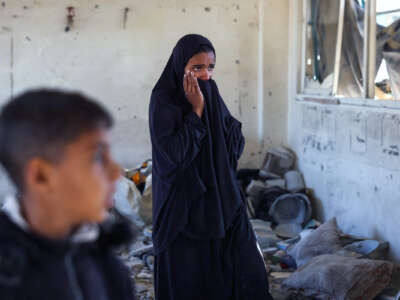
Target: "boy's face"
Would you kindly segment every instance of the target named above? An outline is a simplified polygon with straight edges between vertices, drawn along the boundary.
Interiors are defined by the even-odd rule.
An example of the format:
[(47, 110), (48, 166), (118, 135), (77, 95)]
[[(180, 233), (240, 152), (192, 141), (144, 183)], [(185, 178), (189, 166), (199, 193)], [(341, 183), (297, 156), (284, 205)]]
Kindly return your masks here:
[(115, 189), (115, 182), (119, 177), (121, 172), (119, 167), (111, 157), (108, 130), (106, 129), (99, 129), (82, 135), (75, 141), (66, 146), (63, 156), (60, 162), (52, 166), (51, 177), (51, 189), (47, 190), (51, 193), (50, 197), (44, 197), (44, 201), (51, 202), (44, 205), (64, 214), (74, 225), (89, 222), (100, 222), (104, 220), (107, 210), (112, 206)]

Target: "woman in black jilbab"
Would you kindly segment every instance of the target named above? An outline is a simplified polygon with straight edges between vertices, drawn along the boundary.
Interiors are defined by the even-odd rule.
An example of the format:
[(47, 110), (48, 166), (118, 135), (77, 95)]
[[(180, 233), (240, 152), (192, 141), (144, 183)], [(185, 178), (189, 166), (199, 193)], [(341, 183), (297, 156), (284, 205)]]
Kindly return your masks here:
[(262, 257), (258, 250), (254, 234), (247, 217), (245, 205), (235, 178), (237, 162), (243, 150), (244, 140), (241, 130), (241, 123), (232, 117), (219, 93), (216, 83), (211, 78), (215, 64), (215, 51), (210, 41), (203, 36), (191, 34), (185, 36), (179, 40), (165, 68), (152, 93), (149, 114), (153, 161), (153, 238), (155, 257), (155, 291), (157, 300), (266, 300), (272, 299), (268, 291), (268, 277)]

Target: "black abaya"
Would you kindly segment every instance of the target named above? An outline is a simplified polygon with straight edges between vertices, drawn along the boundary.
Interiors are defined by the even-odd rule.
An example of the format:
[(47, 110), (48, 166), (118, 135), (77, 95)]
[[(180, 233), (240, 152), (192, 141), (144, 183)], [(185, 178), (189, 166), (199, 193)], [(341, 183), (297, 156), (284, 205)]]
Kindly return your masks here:
[[(185, 65), (193, 55), (197, 54), (201, 46), (206, 45), (214, 50), (208, 39), (198, 35), (187, 35), (178, 42), (166, 67), (152, 93), (149, 113), (153, 160), (153, 240), (156, 260), (155, 283), (157, 300), (210, 299), (261, 299), (270, 299), (266, 271), (252, 231), (245, 213), (245, 205), (235, 178), (237, 162), (243, 150), (244, 142), (240, 122), (231, 116), (220, 95), (216, 83), (212, 80), (198, 82), (205, 101), (205, 108), (201, 119), (193, 112), (190, 104), (185, 97), (183, 87), (183, 77)], [(258, 297), (244, 297), (247, 289)]]

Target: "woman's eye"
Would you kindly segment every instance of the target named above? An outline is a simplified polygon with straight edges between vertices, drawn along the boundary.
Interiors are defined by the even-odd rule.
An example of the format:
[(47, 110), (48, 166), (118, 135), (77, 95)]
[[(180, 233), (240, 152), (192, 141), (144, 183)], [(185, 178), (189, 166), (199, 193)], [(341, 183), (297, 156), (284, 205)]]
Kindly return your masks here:
[(195, 71), (199, 71), (202, 69), (199, 67), (193, 67), (193, 70)]

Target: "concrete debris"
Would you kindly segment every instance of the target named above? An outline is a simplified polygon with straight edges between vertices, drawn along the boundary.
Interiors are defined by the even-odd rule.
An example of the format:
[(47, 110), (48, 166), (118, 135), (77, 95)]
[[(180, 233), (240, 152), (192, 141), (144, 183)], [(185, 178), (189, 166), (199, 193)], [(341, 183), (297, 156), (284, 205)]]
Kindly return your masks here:
[(295, 156), (293, 152), (287, 148), (281, 147), (276, 148), (272, 148), (268, 151), (262, 167), (263, 174), (274, 177), (277, 175), (282, 176), (287, 172), (293, 168), (295, 160)]
[(155, 300), (154, 291), (154, 282), (153, 278), (154, 264), (153, 248), (151, 234), (151, 226), (148, 226), (142, 229), (136, 241), (127, 249), (125, 249), (118, 253), (120, 258), (129, 269), (131, 278), (134, 282), (138, 300)]
[(350, 251), (355, 252), (359, 254), (363, 257), (365, 258), (378, 259), (383, 259), (385, 258), (389, 248), (389, 243), (387, 242), (381, 242), (374, 240), (362, 240), (364, 241), (355, 242), (344, 247), (344, 249)]
[(312, 214), (311, 202), (309, 198), (310, 192), (306, 189), (302, 174), (292, 169), (295, 162), (295, 155), (291, 150), (283, 147), (268, 149), (263, 165), (260, 169), (243, 169), (238, 171), (237, 179), (246, 197), (247, 208), (249, 218), (255, 218), (273, 222), (273, 229), (277, 229), (277, 233), (286, 238), (296, 237), (311, 218)]
[(341, 249), (342, 249), (339, 238), (337, 225), (335, 217), (322, 225), (317, 229), (308, 234), (303, 238), (301, 238), (299, 242), (292, 246), (288, 248), (287, 253), (295, 259), (298, 267), (302, 266), (309, 262), (314, 257), (325, 254), (332, 254)]
[(142, 247), (138, 248), (139, 249), (134, 249), (131, 253), (132, 256), (140, 256), (146, 253), (151, 252), (152, 252), (153, 248), (153, 244)]
[(255, 220), (250, 220), (258, 242), (262, 252), (267, 249), (273, 247), (275, 247), (277, 243), (281, 241), (281, 239), (277, 237), (277, 236), (271, 228), (269, 223), (261, 220), (257, 220), (253, 219)]
[(360, 259), (329, 254), (314, 257), (311, 261), (288, 277), (283, 283), (283, 287), (297, 291), (301, 291), (304, 295), (321, 299), (350, 299), (356, 299), (371, 300), (381, 292), (390, 282), (393, 267), (392, 263), (385, 261), (365, 259)]
[[(274, 239), (274, 247), (261, 247), (269, 274), (271, 293), (275, 299), (287, 300), (292, 299), (304, 300), (317, 299), (372, 299), (382, 291), (394, 276), (392, 276), (393, 263), (382, 260), (384, 255), (376, 249), (387, 249), (387, 242), (381, 242), (345, 234), (338, 230), (335, 218), (321, 225), (314, 219), (307, 224), (309, 228), (302, 231), (296, 238), (288, 239), (280, 239), (277, 243)], [(271, 231), (271, 223), (260, 220), (250, 220), (255, 232), (260, 245)], [(395, 297), (399, 289), (393, 288), (389, 290), (385, 289), (376, 299), (400, 300)], [(341, 272), (342, 276), (336, 276), (337, 272)], [(400, 276), (400, 266), (397, 272)], [(321, 278), (325, 276), (330, 278)]]
[(282, 179), (270, 179), (265, 181), (266, 188), (277, 187), (279, 187), (283, 189), (286, 187), (286, 180)]
[[(246, 199), (248, 214), (265, 262), (269, 275), (270, 292), (275, 300), (344, 299), (336, 296), (351, 295), (345, 299), (354, 299), (362, 293), (361, 299), (369, 299), (384, 290), (376, 299), (387, 300), (399, 300), (398, 289), (393, 281), (388, 285), (392, 271), (397, 270), (400, 275), (400, 267), (394, 267), (392, 263), (384, 261), (389, 246), (387, 242), (377, 241), (343, 233), (338, 229), (335, 218), (323, 224), (312, 218), (310, 192), (305, 188), (302, 176), (299, 172), (293, 172), (294, 156), (289, 149), (279, 148), (270, 150), (261, 169), (244, 169), (238, 171), (238, 180)], [(129, 269), (136, 288), (138, 300), (154, 300), (154, 260), (152, 240), (152, 232), (151, 221), (151, 161), (147, 161), (134, 169), (126, 170), (125, 177), (119, 184), (116, 200), (116, 208), (125, 214), (133, 216), (134, 221), (141, 220), (140, 233), (136, 241), (127, 249), (121, 250), (120, 257)], [(321, 281), (321, 276), (327, 276), (339, 268), (346, 280), (327, 278)], [(348, 283), (357, 278), (363, 278), (355, 283), (356, 290)], [(381, 277), (377, 278), (373, 276), (374, 272)], [(335, 285), (333, 291), (331, 284)]]
[(246, 190), (247, 195), (254, 197), (258, 197), (267, 187), (266, 184), (262, 181), (256, 180), (252, 180), (248, 186)]

